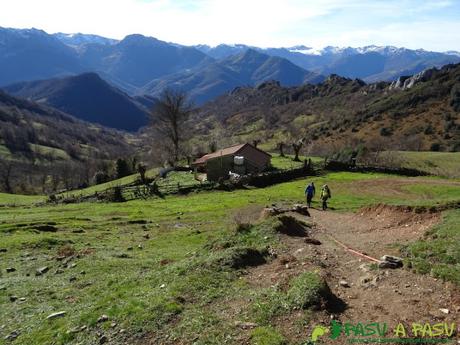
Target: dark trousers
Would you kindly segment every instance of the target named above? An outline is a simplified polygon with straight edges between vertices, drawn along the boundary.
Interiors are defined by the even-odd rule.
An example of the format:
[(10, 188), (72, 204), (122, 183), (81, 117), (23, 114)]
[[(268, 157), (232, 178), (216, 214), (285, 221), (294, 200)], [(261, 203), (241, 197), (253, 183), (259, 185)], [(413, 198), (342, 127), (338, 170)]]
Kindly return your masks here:
[(322, 209), (325, 210), (326, 210), (328, 206), (327, 205), (327, 200), (328, 200), (327, 198), (323, 198), (322, 201)]
[(311, 203), (312, 201), (313, 195), (308, 195), (306, 196), (307, 200), (307, 203), (308, 207), (311, 207)]

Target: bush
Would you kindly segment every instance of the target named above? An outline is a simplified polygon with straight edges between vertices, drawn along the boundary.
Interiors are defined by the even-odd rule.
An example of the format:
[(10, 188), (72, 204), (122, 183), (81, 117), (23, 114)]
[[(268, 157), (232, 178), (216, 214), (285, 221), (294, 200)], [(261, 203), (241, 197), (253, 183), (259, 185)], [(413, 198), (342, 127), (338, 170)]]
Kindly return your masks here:
[(272, 327), (257, 327), (252, 331), (251, 336), (251, 344), (256, 345), (282, 345), (287, 344), (285, 339), (277, 330)]
[(128, 163), (125, 159), (117, 159), (116, 164), (116, 176), (117, 178), (121, 178), (129, 175), (132, 173), (130, 165)]
[(293, 279), (290, 289), (288, 290), (287, 297), (288, 302), (291, 308), (301, 308), (303, 309), (314, 306), (319, 307), (321, 304), (323, 299), (327, 299), (331, 293), (326, 283), (318, 274), (311, 272), (306, 272)]
[(436, 152), (440, 151), (441, 147), (442, 146), (438, 143), (433, 143), (430, 147), (430, 151), (432, 151)]
[(392, 134), (392, 130), (390, 128), (384, 127), (380, 129), (380, 135), (383, 136), (391, 136)]
[(122, 189), (120, 186), (116, 186), (111, 190), (109, 191), (108, 200), (108, 201), (115, 202), (124, 202), (125, 200), (124, 195), (123, 197)]
[(96, 172), (93, 178), (95, 184), (100, 184), (108, 182), (110, 179), (109, 175), (105, 172), (103, 171), (100, 171)]
[(430, 135), (434, 134), (434, 129), (431, 124), (429, 124), (425, 127), (424, 132), (425, 135)]

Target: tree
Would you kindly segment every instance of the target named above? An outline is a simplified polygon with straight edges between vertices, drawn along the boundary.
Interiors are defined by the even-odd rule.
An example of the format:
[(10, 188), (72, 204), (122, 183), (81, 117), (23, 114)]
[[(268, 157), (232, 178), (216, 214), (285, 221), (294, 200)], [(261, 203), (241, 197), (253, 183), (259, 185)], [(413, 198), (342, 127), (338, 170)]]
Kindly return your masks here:
[(3, 189), (6, 193), (13, 193), (12, 183), (11, 183), (13, 171), (13, 163), (10, 161), (0, 161), (0, 181), (2, 185)]
[(166, 148), (171, 148), (172, 161), (176, 162), (179, 160), (179, 156), (181, 152), (181, 146), (185, 129), (185, 125), (193, 110), (193, 106), (185, 92), (170, 89), (166, 89), (161, 95), (159, 99), (156, 103), (151, 112), (151, 122), (154, 129), (165, 141)]
[(300, 151), (303, 145), (303, 140), (299, 140), (293, 143), (292, 142), (293, 151), (294, 149), (295, 156), (293, 160), (296, 161), (300, 161), (299, 156)]
[(280, 153), (280, 157), (285, 157), (284, 150), (284, 144), (285, 146), (284, 142), (279, 142), (277, 145), (277, 147)]
[(137, 170), (140, 176), (142, 182), (144, 183), (146, 182), (146, 178), (147, 166), (141, 163), (140, 162), (137, 166)]
[(127, 176), (131, 174), (130, 164), (129, 166), (128, 162), (124, 159), (120, 158), (116, 160), (116, 168), (115, 166), (116, 172), (116, 176), (118, 179)]

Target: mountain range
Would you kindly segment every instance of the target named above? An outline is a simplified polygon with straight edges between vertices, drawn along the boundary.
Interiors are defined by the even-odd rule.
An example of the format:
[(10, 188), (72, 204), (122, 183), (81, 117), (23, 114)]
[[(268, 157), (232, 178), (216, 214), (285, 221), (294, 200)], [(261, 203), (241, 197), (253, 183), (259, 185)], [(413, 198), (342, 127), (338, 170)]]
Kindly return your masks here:
[(217, 95), (230, 91), (236, 86), (254, 86), (269, 79), (277, 79), (287, 86), (308, 82), (319, 83), (332, 73), (351, 78), (359, 78), (369, 82), (394, 80), (400, 76), (417, 73), (427, 68), (460, 62), (460, 54), (456, 52), (440, 53), (387, 46), (383, 47), (371, 46), (360, 48), (349, 48), (326, 47), (318, 50), (305, 46), (282, 48), (261, 48), (242, 45), (221, 45), (214, 47), (204, 45), (186, 46), (136, 34), (117, 40), (94, 35), (57, 33), (52, 35), (38, 29), (14, 29), (0, 28), (0, 86), (21, 82), (75, 75), (87, 72), (96, 72), (105, 80), (132, 95), (142, 95), (147, 92), (151, 96), (157, 95), (165, 87), (181, 87), (188, 91), (200, 104), (213, 98)]

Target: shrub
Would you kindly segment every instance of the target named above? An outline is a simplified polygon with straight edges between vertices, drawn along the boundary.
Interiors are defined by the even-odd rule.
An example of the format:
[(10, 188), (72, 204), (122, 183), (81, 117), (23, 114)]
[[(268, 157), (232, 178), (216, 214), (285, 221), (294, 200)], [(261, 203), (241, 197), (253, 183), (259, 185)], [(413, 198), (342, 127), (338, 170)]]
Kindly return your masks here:
[(430, 147), (430, 151), (432, 151), (436, 152), (440, 151), (441, 147), (442, 146), (438, 143), (433, 143)]
[(256, 345), (282, 345), (287, 344), (285, 339), (277, 330), (272, 327), (257, 327), (252, 331), (251, 336), (251, 344)]
[(331, 293), (326, 283), (318, 274), (311, 272), (306, 272), (293, 279), (291, 286), (287, 293), (287, 299), (291, 308), (301, 308), (303, 309), (314, 306), (320, 306), (323, 299), (327, 299)]
[(100, 171), (96, 172), (93, 178), (95, 184), (100, 184), (108, 182), (110, 179), (109, 175), (105, 172), (103, 171)]
[(391, 136), (392, 134), (392, 130), (390, 128), (384, 127), (380, 129), (380, 135), (383, 136)]
[(115, 186), (110, 192), (109, 190), (108, 201), (115, 202), (124, 202), (125, 200), (124, 195), (123, 197), (122, 188), (119, 186)]

